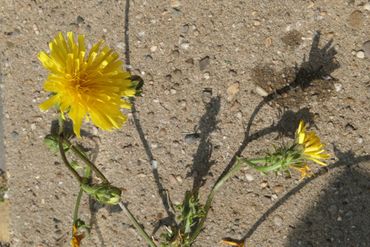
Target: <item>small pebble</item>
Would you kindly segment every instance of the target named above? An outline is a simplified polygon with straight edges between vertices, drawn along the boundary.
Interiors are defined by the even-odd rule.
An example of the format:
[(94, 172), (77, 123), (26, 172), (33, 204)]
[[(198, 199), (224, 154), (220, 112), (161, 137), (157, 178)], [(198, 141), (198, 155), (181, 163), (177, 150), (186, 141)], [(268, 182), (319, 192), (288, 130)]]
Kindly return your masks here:
[(210, 103), (212, 96), (212, 89), (210, 88), (205, 88), (203, 91), (202, 95), (202, 99), (203, 103)]
[(199, 61), (199, 67), (201, 71), (206, 69), (208, 66), (210, 62), (210, 58), (211, 57), (207, 56), (203, 58)]
[(263, 190), (264, 188), (268, 187), (268, 182), (267, 181), (263, 181), (260, 185)]
[(35, 24), (33, 24), (33, 29), (36, 35), (39, 35), (39, 30), (37, 25)]
[(254, 177), (252, 175), (247, 173), (246, 175), (245, 173), (245, 177), (248, 182), (250, 182), (254, 181)]
[(191, 144), (194, 143), (200, 139), (200, 135), (197, 133), (193, 133), (185, 135), (185, 141), (187, 144)]
[(358, 144), (363, 144), (364, 141), (362, 137), (359, 137), (357, 140)]
[(230, 85), (227, 89), (227, 96), (228, 94), (227, 100), (230, 101), (234, 98), (234, 96), (238, 93), (240, 89), (240, 85), (239, 82), (234, 82), (234, 83)]
[(362, 59), (366, 58), (365, 57), (365, 55), (364, 51), (359, 51), (356, 53), (356, 57)]
[(242, 111), (241, 113), (240, 111), (236, 113), (236, 118), (240, 119), (244, 118), (243, 117)]
[(185, 50), (189, 49), (190, 45), (188, 42), (184, 42), (180, 44), (180, 47)]
[(182, 26), (181, 31), (183, 33), (187, 33), (189, 29), (189, 25), (187, 24), (186, 24)]
[(124, 50), (125, 48), (125, 43), (123, 42), (118, 42), (116, 46), (117, 46), (117, 48), (121, 49), (119, 50)]
[(177, 91), (176, 90), (171, 88), (170, 91), (170, 92), (172, 95), (176, 94)]
[(335, 90), (336, 92), (340, 92), (341, 91), (343, 86), (342, 85), (341, 83), (334, 83)]
[(279, 227), (280, 226), (283, 224), (283, 218), (281, 216), (277, 215), (276, 214), (273, 218), (273, 223), (277, 226)]
[(150, 49), (151, 52), (155, 52), (156, 51), (158, 47), (156, 46), (152, 46)]
[(160, 137), (161, 135), (162, 137), (167, 135), (167, 130), (165, 128), (161, 128), (158, 133)]
[(256, 19), (253, 23), (254, 26), (260, 26), (261, 24), (261, 22), (257, 20)]
[(203, 76), (204, 78), (204, 79), (208, 80), (210, 78), (210, 74), (211, 73), (207, 72), (206, 73), (205, 72)]
[(284, 186), (282, 185), (277, 185), (273, 187), (273, 191), (277, 194), (279, 194), (283, 192), (284, 192)]
[(256, 86), (255, 90), (257, 94), (263, 97), (269, 96), (268, 95), (268, 94), (262, 87), (258, 86)]
[(83, 23), (84, 22), (84, 18), (80, 16), (78, 16), (76, 20), (77, 22), (77, 24)]
[(278, 197), (276, 194), (272, 194), (271, 197), (272, 202), (273, 201), (279, 198)]
[(140, 178), (145, 178), (146, 176), (146, 174), (142, 173), (137, 174), (137, 177)]
[(180, 175), (176, 176), (176, 178), (177, 182), (182, 183), (183, 181), (182, 177)]
[(170, 3), (172, 8), (179, 8), (181, 5), (180, 1), (178, 0), (171, 0)]
[(348, 19), (348, 22), (351, 27), (358, 29), (362, 26), (364, 21), (364, 17), (362, 12), (358, 10), (354, 10), (350, 15)]

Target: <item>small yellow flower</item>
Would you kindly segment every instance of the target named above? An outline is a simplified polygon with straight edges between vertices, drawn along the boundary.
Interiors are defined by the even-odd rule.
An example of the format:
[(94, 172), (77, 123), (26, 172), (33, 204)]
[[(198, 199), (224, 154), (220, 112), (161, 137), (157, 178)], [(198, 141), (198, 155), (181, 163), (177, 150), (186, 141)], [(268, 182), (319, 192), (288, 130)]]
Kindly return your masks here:
[(310, 167), (304, 161), (312, 161), (320, 165), (325, 166), (327, 165), (321, 160), (327, 159), (331, 156), (329, 154), (325, 153), (324, 146), (321, 142), (318, 136), (312, 131), (306, 131), (306, 127), (303, 121), (300, 121), (298, 128), (296, 132), (296, 143), (298, 146), (298, 150), (301, 150), (301, 158), (304, 162), (300, 162), (291, 164), (291, 167), (295, 168), (301, 172), (301, 178), (309, 177), (312, 175)]
[(318, 164), (323, 165), (321, 166), (326, 166), (326, 164), (321, 160), (328, 159), (331, 155), (324, 153), (326, 151), (323, 149), (324, 145), (321, 142), (318, 136), (312, 131), (308, 132), (306, 131), (306, 127), (303, 121), (301, 120), (299, 124), (299, 126), (296, 132), (296, 143), (300, 145), (303, 149), (303, 158), (313, 161)]
[(44, 90), (53, 93), (51, 97), (40, 105), (40, 110), (46, 110), (55, 105), (59, 106), (62, 115), (66, 112), (73, 122), (73, 129), (76, 135), (80, 137), (80, 129), (84, 119), (91, 120), (95, 125), (104, 130), (110, 130), (116, 128), (120, 128), (126, 120), (126, 116), (122, 114), (121, 108), (130, 108), (130, 103), (122, 97), (130, 97), (135, 95), (135, 90), (132, 86), (130, 74), (122, 69), (122, 61), (118, 60), (119, 55), (107, 46), (102, 47), (103, 41), (96, 43), (87, 54), (83, 35), (78, 35), (77, 42), (72, 32), (67, 32), (67, 40), (60, 32), (49, 44), (50, 54), (42, 51), (38, 54), (38, 57), (44, 67), (50, 71), (50, 73), (44, 85)]
[(73, 227), (72, 232), (73, 237), (72, 235), (71, 246), (74, 247), (80, 247), (81, 240), (84, 238), (84, 234), (79, 234), (78, 231), (77, 227), (74, 223)]
[(229, 246), (240, 247), (245, 247), (244, 241), (237, 241), (226, 239), (224, 239), (220, 242), (222, 243)]

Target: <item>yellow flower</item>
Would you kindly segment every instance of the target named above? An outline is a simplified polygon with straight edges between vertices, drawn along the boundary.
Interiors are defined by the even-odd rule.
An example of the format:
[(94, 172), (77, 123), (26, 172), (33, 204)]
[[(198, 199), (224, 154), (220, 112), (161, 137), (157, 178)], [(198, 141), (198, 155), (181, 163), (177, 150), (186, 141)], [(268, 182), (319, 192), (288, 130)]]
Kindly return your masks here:
[[(300, 147), (302, 159), (308, 161), (306, 160), (312, 161), (320, 165), (327, 166), (322, 160), (330, 158), (329, 154), (325, 153), (324, 146), (321, 142), (318, 136), (312, 131), (306, 131), (306, 127), (302, 119), (299, 124), (298, 128), (296, 132), (296, 143)], [(303, 163), (298, 163), (291, 166), (297, 169), (301, 172), (301, 177), (303, 178), (311, 176), (311, 171), (308, 165)]]
[(75, 224), (73, 225), (72, 234), (73, 234), (71, 242), (71, 246), (74, 247), (80, 247), (81, 240), (84, 238), (84, 234), (79, 234), (78, 231), (77, 226)]
[(95, 125), (104, 130), (110, 130), (116, 128), (120, 128), (125, 121), (127, 117), (121, 113), (121, 108), (131, 108), (130, 103), (122, 97), (130, 97), (135, 95), (135, 90), (132, 86), (130, 74), (122, 69), (122, 61), (118, 60), (119, 55), (107, 46), (102, 47), (103, 41), (96, 43), (87, 54), (83, 35), (78, 35), (77, 42), (72, 32), (67, 32), (67, 40), (60, 32), (49, 44), (49, 54), (43, 51), (38, 54), (38, 57), (44, 67), (50, 71), (50, 73), (44, 85), (44, 90), (52, 93), (51, 97), (40, 105), (40, 110), (46, 110), (55, 105), (58, 105), (62, 115), (66, 112), (73, 122), (73, 129), (76, 135), (80, 137), (80, 129), (84, 119), (91, 120)]
[(245, 241), (237, 241), (226, 239), (224, 239), (220, 242), (222, 243), (229, 246), (240, 247), (245, 247), (244, 242)]

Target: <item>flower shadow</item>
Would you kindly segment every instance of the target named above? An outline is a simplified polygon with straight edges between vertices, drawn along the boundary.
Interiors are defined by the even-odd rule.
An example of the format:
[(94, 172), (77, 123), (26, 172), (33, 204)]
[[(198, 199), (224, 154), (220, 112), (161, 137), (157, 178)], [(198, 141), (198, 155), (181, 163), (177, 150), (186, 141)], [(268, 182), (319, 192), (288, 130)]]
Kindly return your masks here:
[[(319, 43), (321, 34), (319, 30), (314, 35), (308, 59), (304, 58), (301, 64), (293, 69), (297, 72), (295, 72), (294, 78), (285, 85), (275, 90), (269, 94), (256, 106), (249, 119), (245, 129), (244, 138), (239, 147), (228, 164), (223, 174), (226, 174), (231, 168), (237, 159), (242, 153), (251, 141), (255, 140), (267, 134), (278, 131), (291, 137), (299, 122), (298, 116), (310, 124), (314, 124), (312, 114), (308, 112), (308, 108), (303, 108), (296, 114), (290, 111), (285, 113), (291, 115), (285, 115), (277, 125), (273, 125), (269, 127), (251, 134), (251, 128), (257, 115), (265, 105), (281, 100), (285, 101), (293, 97), (298, 93), (298, 89), (302, 91), (307, 90), (311, 87), (315, 87), (316, 89), (325, 88), (330, 81), (331, 77), (330, 74), (335, 70), (341, 66), (335, 59), (336, 51), (332, 45), (333, 41), (331, 40), (321, 48), (319, 48)], [(295, 121), (286, 121), (291, 118), (295, 118)], [(315, 80), (319, 80), (319, 82), (313, 83)], [(292, 68), (288, 68), (285, 70), (289, 70)], [(330, 78), (325, 80), (322, 78)]]
[(206, 111), (201, 118), (197, 127), (197, 132), (199, 132), (199, 144), (196, 152), (193, 158), (193, 163), (192, 168), (190, 173), (193, 177), (193, 184), (192, 193), (198, 193), (200, 187), (204, 185), (205, 178), (209, 173), (211, 166), (216, 163), (210, 159), (212, 155), (213, 146), (210, 139), (210, 134), (217, 129), (217, 120), (216, 118), (219, 112), (220, 108), (220, 97), (218, 96), (211, 98), (210, 102), (206, 104)]

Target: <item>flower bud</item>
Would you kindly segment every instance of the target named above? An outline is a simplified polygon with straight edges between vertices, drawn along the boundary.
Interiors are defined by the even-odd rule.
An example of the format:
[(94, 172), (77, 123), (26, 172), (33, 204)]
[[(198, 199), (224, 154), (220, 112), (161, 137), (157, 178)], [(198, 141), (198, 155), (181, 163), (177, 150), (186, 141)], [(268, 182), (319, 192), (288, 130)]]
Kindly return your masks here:
[(95, 185), (81, 184), (81, 188), (88, 194), (94, 198), (94, 199), (103, 204), (114, 205), (118, 204), (120, 202), (121, 198), (121, 191), (120, 189), (109, 184), (99, 184)]

